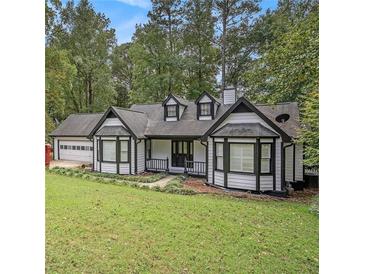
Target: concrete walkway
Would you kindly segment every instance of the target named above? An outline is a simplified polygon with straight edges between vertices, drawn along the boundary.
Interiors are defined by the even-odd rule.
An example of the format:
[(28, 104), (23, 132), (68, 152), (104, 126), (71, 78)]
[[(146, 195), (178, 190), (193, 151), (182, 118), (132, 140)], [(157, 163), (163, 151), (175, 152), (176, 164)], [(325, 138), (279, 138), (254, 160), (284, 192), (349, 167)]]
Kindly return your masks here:
[(169, 182), (175, 178), (176, 178), (176, 176), (170, 175), (167, 176), (155, 182), (151, 183), (140, 183), (141, 186), (148, 186), (150, 188), (158, 186), (161, 188), (165, 187), (168, 183)]

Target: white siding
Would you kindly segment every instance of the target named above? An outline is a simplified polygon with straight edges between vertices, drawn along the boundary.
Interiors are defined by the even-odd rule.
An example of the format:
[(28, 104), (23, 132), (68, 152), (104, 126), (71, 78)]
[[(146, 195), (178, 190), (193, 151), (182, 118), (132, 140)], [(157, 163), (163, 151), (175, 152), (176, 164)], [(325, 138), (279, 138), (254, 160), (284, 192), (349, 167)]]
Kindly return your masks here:
[(179, 119), (180, 119), (185, 109), (185, 107), (180, 105), (179, 108)]
[(166, 105), (175, 105), (178, 103), (172, 98), (170, 98), (166, 103)]
[(256, 139), (254, 138), (228, 138), (228, 143), (256, 143)]
[(227, 186), (233, 188), (243, 189), (248, 190), (256, 190), (256, 176), (254, 175), (249, 175), (232, 173), (228, 173), (227, 175), (227, 179), (228, 183)]
[(236, 89), (228, 89), (223, 91), (223, 100), (224, 104), (234, 104), (236, 100), (235, 95), (236, 97), (235, 90)]
[(102, 172), (109, 173), (116, 173), (116, 163), (108, 163), (102, 162), (101, 164), (101, 168)]
[(199, 120), (212, 120), (212, 116), (199, 116)]
[(272, 175), (268, 175), (266, 176), (260, 176), (260, 191), (264, 191), (273, 190), (273, 177)]
[(101, 128), (105, 126), (121, 126), (125, 127), (121, 121), (120, 122), (119, 118), (107, 118), (100, 127)]
[(303, 145), (301, 144), (295, 144), (295, 180), (298, 181), (303, 181)]
[(166, 117), (166, 121), (177, 121), (177, 118), (175, 117)]
[[(285, 181), (293, 181), (293, 146), (291, 146), (285, 148)], [(288, 145), (288, 143), (284, 143), (284, 147), (286, 145)]]
[(276, 157), (275, 161), (276, 165), (276, 190), (280, 191), (281, 189), (281, 139), (278, 139), (276, 142), (276, 150), (275, 148), (276, 153)]
[(133, 137), (131, 140), (131, 147), (130, 145), (131, 151), (131, 173), (134, 174), (135, 174), (135, 140)]
[(145, 168), (145, 140), (141, 140), (141, 142), (137, 144), (137, 169), (138, 173), (143, 172), (144, 172)]
[(53, 145), (53, 159), (55, 160), (59, 160), (58, 149), (58, 138), (54, 138)]
[(129, 174), (129, 164), (127, 163), (120, 163), (119, 168), (119, 174)]
[(224, 172), (220, 171), (214, 171), (214, 183), (215, 185), (224, 186)]
[(199, 101), (199, 103), (210, 103), (211, 101), (211, 100), (208, 96), (204, 95)]
[(209, 137), (208, 140), (208, 183), (212, 184), (213, 183), (212, 179), (213, 171), (213, 139)]

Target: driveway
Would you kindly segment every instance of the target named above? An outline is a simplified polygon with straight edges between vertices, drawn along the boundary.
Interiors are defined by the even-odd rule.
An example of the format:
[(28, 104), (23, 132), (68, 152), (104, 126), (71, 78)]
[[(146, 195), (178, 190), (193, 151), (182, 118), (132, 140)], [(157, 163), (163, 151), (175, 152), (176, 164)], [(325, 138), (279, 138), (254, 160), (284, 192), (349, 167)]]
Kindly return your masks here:
[(91, 163), (85, 162), (75, 161), (57, 160), (52, 160), (50, 164), (50, 168), (58, 167), (69, 168), (78, 168), (83, 166), (84, 165), (86, 167), (91, 166)]

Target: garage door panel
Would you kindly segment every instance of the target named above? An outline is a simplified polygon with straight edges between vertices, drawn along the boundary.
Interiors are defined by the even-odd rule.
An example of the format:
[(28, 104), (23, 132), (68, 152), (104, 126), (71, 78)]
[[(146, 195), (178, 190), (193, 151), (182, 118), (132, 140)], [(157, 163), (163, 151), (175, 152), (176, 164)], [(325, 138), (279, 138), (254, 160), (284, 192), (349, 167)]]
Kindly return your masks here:
[(79, 161), (88, 162), (92, 163), (92, 142), (88, 141), (64, 141), (60, 140), (59, 143), (60, 159), (63, 160)]

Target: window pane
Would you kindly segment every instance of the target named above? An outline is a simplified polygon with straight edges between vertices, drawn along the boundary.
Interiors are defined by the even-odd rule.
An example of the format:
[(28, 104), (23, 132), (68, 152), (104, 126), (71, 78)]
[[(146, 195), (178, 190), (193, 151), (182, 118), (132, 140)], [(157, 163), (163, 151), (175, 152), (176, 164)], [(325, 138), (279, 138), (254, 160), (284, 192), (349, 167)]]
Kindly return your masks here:
[(271, 144), (261, 144), (261, 157), (264, 158), (269, 158), (271, 157), (270, 153), (271, 155)]
[(252, 144), (231, 144), (230, 147), (230, 170), (232, 171), (253, 173), (254, 171), (254, 145)]
[(184, 142), (183, 151), (184, 154), (187, 154), (187, 147), (188, 143), (186, 142)]
[(269, 173), (270, 171), (270, 159), (261, 159), (261, 173)]
[(200, 107), (201, 111), (201, 115), (210, 115), (210, 104), (208, 103), (203, 103), (205, 104), (201, 104)]
[(175, 105), (173, 106), (167, 106), (167, 113), (168, 111), (167, 115), (170, 117), (175, 117), (176, 115), (176, 107)]
[(123, 162), (127, 162), (128, 160), (128, 141), (120, 141), (120, 161)]
[(219, 156), (223, 156), (223, 144), (221, 143), (217, 143), (216, 146), (216, 155)]
[(115, 161), (116, 159), (116, 142), (114, 141), (103, 141), (103, 161)]
[(220, 170), (223, 170), (223, 157), (219, 156), (218, 158), (217, 156), (217, 164), (216, 168)]

